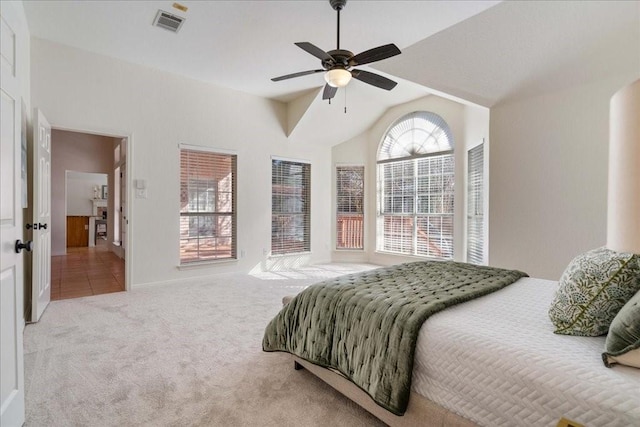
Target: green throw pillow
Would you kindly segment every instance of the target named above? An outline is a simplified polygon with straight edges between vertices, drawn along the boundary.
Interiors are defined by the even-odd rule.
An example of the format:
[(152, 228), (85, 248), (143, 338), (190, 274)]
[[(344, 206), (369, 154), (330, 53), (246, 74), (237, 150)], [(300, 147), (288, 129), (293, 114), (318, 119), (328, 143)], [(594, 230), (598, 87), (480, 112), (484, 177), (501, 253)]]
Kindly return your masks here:
[(610, 327), (605, 344), (605, 353), (603, 353), (603, 361), (608, 368), (617, 363), (640, 368), (640, 292), (638, 292), (628, 301), (615, 317)]
[(564, 272), (559, 282), (559, 286), (549, 311), (550, 319), (556, 328), (555, 333), (567, 335), (590, 336), (597, 336), (606, 334), (613, 319), (626, 302), (640, 289), (640, 256), (630, 253), (619, 253), (603, 247), (585, 253), (574, 258)]

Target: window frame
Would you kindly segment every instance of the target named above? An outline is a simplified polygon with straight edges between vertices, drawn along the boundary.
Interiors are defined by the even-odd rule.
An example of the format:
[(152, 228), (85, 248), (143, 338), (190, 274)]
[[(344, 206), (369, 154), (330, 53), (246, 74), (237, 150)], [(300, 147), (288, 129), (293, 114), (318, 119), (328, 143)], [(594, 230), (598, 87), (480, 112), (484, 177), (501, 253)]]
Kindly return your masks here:
[(482, 265), (486, 265), (486, 238), (485, 227), (486, 223), (485, 208), (486, 202), (485, 198), (486, 192), (486, 187), (485, 166), (486, 156), (483, 139), (481, 143), (467, 150), (467, 168), (466, 227), (466, 251), (465, 249), (466, 262)]
[[(336, 164), (335, 169), (336, 186), (335, 189), (336, 194), (335, 229), (335, 249), (339, 251), (363, 251), (365, 241), (364, 237), (365, 199), (365, 166), (361, 164)], [(348, 171), (352, 171), (360, 174), (360, 195), (346, 194), (341, 194), (341, 169)], [(346, 197), (350, 198), (347, 202), (349, 209), (344, 211), (340, 211), (344, 201), (340, 201)], [(351, 242), (351, 245), (341, 245), (345, 240)], [(344, 236), (345, 232), (350, 234), (345, 238)], [(341, 216), (346, 218), (346, 225)], [(356, 206), (351, 206), (352, 200), (352, 199)], [(357, 191), (357, 188), (350, 191)]]
[[(455, 195), (456, 166), (453, 137), (446, 121), (435, 113), (424, 111), (416, 111), (399, 117), (388, 129), (380, 142), (376, 159), (377, 173), (377, 215), (376, 251), (382, 253), (423, 258), (454, 259)], [(436, 165), (440, 161), (440, 174), (431, 173), (431, 169), (437, 169)], [(435, 191), (431, 191), (433, 181), (440, 184)], [(424, 128), (417, 129), (416, 123), (428, 123)], [(435, 210), (433, 203), (434, 197), (441, 207)], [(398, 170), (396, 177), (390, 177), (394, 172), (394, 168)], [(421, 209), (426, 199), (427, 210)], [(424, 193), (425, 181), (428, 191)], [(429, 173), (424, 173), (425, 168), (429, 168)], [(428, 231), (434, 229), (434, 234)]]
[[(180, 224), (179, 249), (179, 267), (185, 267), (224, 262), (237, 261), (237, 196), (237, 152), (209, 147), (186, 144), (179, 144), (179, 173), (180, 199), (179, 220)], [(224, 178), (216, 180), (210, 176), (204, 177), (190, 176), (190, 171), (183, 170), (183, 157), (185, 153), (212, 155), (219, 156), (229, 162), (230, 182), (224, 183), (225, 189), (221, 189), (221, 183)], [(228, 247), (223, 254), (201, 255), (201, 251), (200, 240), (211, 239), (216, 241), (215, 251), (219, 250), (218, 242), (230, 239)], [(200, 196), (200, 184), (207, 184), (202, 187), (207, 194), (210, 190), (209, 186), (213, 182), (215, 186), (214, 191), (213, 209), (200, 210), (200, 202), (196, 200), (194, 209), (194, 202), (191, 198), (194, 194), (197, 200)], [(198, 228), (194, 233), (191, 222), (193, 218), (207, 218), (213, 226), (202, 231)], [(184, 241), (196, 239), (196, 255), (189, 257), (185, 256)], [(220, 224), (228, 217), (230, 224), (222, 226), (230, 233), (226, 235), (220, 235)], [(218, 160), (213, 159), (207, 174), (215, 175)], [(188, 218), (186, 239), (183, 236), (184, 218)], [(182, 191), (186, 192), (186, 204), (184, 207)], [(225, 203), (226, 207), (221, 210), (219, 203)], [(182, 180), (185, 173), (187, 180)], [(228, 171), (220, 169), (224, 173)]]
[[(311, 252), (311, 165), (309, 161), (272, 156), (271, 161), (272, 182), (271, 189), (271, 256), (286, 256), (296, 254), (306, 254)], [(278, 181), (278, 177), (284, 179), (285, 175), (277, 176), (273, 169), (280, 164), (289, 166), (289, 168), (300, 167), (301, 179), (300, 183)], [(284, 188), (287, 184), (292, 187), (293, 191), (283, 192)], [(278, 192), (274, 191), (276, 185), (284, 186)], [(295, 176), (291, 174), (289, 178)], [(274, 202), (279, 198), (279, 202)]]

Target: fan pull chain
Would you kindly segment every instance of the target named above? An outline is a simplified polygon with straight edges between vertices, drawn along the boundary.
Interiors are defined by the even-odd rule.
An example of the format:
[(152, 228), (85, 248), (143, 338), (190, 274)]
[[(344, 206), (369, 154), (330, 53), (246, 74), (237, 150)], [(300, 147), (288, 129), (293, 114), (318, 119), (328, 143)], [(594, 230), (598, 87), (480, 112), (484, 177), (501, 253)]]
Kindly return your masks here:
[(344, 112), (346, 115), (347, 111), (347, 89), (348, 88), (344, 87)]

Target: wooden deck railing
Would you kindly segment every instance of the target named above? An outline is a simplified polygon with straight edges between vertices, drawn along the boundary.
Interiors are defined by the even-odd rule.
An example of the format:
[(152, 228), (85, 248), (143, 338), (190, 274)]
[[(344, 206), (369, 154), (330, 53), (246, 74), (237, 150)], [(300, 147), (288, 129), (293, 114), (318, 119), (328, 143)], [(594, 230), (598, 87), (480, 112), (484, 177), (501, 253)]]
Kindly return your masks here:
[(364, 236), (363, 215), (343, 214), (338, 214), (337, 219), (337, 228), (336, 245), (337, 249), (364, 249)]

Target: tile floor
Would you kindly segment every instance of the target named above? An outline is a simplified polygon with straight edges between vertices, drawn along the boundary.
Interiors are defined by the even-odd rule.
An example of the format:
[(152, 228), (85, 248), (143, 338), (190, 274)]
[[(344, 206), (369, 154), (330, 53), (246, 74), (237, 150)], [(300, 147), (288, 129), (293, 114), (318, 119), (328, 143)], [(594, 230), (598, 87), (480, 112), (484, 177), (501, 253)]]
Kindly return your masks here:
[(52, 257), (51, 268), (52, 281), (51, 300), (56, 300), (103, 294), (112, 292), (125, 291), (125, 262), (107, 249), (106, 242), (95, 247), (67, 248), (67, 255)]

